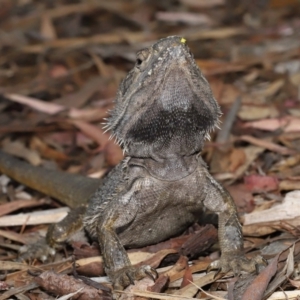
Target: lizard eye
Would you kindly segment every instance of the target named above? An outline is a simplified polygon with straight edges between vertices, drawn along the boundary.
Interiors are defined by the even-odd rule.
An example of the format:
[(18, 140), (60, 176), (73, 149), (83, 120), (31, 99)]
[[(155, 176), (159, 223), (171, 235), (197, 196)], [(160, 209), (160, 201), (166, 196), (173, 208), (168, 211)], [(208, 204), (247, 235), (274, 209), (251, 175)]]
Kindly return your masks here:
[(143, 62), (141, 58), (137, 58), (136, 61), (136, 65), (139, 66), (143, 63), (141, 62)]
[(137, 55), (136, 62), (136, 66), (139, 70), (140, 69), (143, 63), (144, 59), (144, 57), (142, 53), (138, 53)]
[(146, 59), (147, 61), (147, 58), (149, 54), (149, 53), (148, 49), (145, 49), (141, 50), (137, 53), (136, 58), (136, 67), (139, 69), (141, 69), (143, 64)]

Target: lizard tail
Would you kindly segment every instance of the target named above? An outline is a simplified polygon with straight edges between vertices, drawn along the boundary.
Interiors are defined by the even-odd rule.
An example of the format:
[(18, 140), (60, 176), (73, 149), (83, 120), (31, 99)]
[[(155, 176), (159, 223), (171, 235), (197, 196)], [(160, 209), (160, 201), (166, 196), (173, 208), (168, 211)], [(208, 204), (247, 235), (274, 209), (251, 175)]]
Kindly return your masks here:
[(17, 181), (33, 189), (57, 199), (72, 208), (77, 207), (88, 202), (90, 197), (97, 189), (102, 182), (98, 179), (89, 178), (81, 175), (73, 174), (55, 170), (50, 170), (40, 167), (33, 166), (14, 157), (4, 152), (0, 151), (0, 172)]

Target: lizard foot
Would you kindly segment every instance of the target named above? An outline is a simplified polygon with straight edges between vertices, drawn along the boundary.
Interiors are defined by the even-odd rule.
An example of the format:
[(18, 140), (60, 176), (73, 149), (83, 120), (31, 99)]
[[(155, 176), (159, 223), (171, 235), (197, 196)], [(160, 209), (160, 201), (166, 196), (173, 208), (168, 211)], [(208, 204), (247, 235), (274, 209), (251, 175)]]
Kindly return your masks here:
[(237, 253), (232, 254), (226, 253), (227, 254), (222, 254), (221, 258), (218, 260), (214, 261), (208, 266), (207, 270), (208, 272), (211, 270), (216, 269), (218, 270), (217, 274), (220, 272), (225, 273), (229, 272), (231, 269), (236, 277), (237, 276), (243, 271), (250, 273), (254, 272), (255, 271), (258, 275), (259, 271), (259, 267), (262, 265), (266, 266), (268, 264), (266, 260), (262, 257), (261, 256), (257, 256), (251, 259), (249, 259), (242, 254), (235, 254)]
[(156, 280), (158, 276), (157, 271), (150, 266), (146, 265), (138, 267), (134, 266), (127, 266), (121, 269), (116, 271), (110, 276), (113, 282), (114, 289), (117, 290), (122, 290), (131, 284), (135, 285), (134, 284), (134, 280), (139, 280), (143, 278), (148, 276), (149, 277), (154, 281)]
[(19, 254), (18, 261), (26, 261), (36, 259), (38, 259), (43, 262), (48, 261), (46, 260), (50, 257), (48, 256), (54, 256), (55, 252), (55, 249), (51, 248), (47, 243), (45, 239), (46, 238), (40, 238), (37, 242), (30, 244), (22, 246), (19, 250)]

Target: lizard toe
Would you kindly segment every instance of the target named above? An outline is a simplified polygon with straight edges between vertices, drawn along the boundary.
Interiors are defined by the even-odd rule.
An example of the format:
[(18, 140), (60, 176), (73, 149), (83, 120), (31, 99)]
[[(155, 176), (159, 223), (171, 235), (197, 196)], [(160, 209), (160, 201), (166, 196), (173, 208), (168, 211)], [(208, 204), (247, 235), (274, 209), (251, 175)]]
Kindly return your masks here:
[(148, 277), (150, 277), (154, 282), (158, 277), (158, 275), (157, 271), (153, 268), (147, 265), (148, 266), (145, 266), (144, 272), (146, 273)]
[(267, 266), (267, 261), (262, 257), (261, 256), (257, 256), (251, 259), (249, 259), (245, 256), (242, 254), (223, 254), (220, 259), (213, 262), (208, 266), (207, 270), (209, 271), (214, 269), (218, 269), (218, 274), (221, 270), (222, 273), (226, 273), (232, 270), (235, 276), (239, 276), (243, 270), (244, 272), (251, 273), (256, 272), (258, 275), (261, 265)]
[(116, 271), (112, 274), (112, 278), (113, 284), (115, 290), (122, 290), (131, 284), (135, 285), (134, 284), (135, 279), (136, 280), (140, 280), (148, 276), (149, 277), (154, 281), (157, 279), (158, 275), (155, 269), (154, 269), (150, 266), (146, 265), (138, 267), (134, 266), (128, 266)]

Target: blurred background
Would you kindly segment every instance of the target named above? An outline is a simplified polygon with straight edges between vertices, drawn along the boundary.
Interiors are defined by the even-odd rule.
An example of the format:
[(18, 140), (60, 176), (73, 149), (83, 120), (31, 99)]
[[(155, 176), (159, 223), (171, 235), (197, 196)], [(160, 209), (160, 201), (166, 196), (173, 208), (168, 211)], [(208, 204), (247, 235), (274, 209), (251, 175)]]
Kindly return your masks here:
[[(266, 246), (264, 257), (273, 257), (300, 237), (300, 192), (300, 0), (294, 0), (147, 0), (122, 1), (118, 0), (81, 0), (76, 1), (60, 0), (0, 0), (0, 148), (35, 165), (100, 178), (123, 158), (123, 152), (103, 129), (120, 82), (134, 65), (136, 51), (148, 46), (161, 38), (171, 35), (178, 35), (185, 38), (194, 55), (196, 62), (210, 83), (214, 94), (223, 111), (221, 130), (212, 134), (212, 139), (205, 144), (203, 155), (213, 175), (226, 186), (233, 196), (244, 225), (243, 230), (248, 237), (245, 246), (247, 250)], [(59, 207), (60, 203), (52, 199), (45, 201), (44, 196), (21, 186), (1, 174), (0, 179), (0, 216), (8, 215), (0, 218), (1, 226), (6, 229), (0, 231), (0, 260), (10, 260), (16, 257), (17, 246), (12, 241), (27, 244), (26, 235), (41, 229), (42, 225), (30, 227), (30, 217), (13, 228), (9, 220), (18, 220), (14, 213)], [(285, 291), (299, 289), (299, 259), (297, 267), (287, 275), (280, 272), (283, 279), (275, 282), (269, 294), (285, 281)], [(293, 257), (299, 258), (300, 247), (299, 240)], [(13, 274), (16, 285), (26, 281)], [(19, 299), (37, 299), (29, 292), (28, 297)], [(281, 204), (274, 212), (272, 205)], [(286, 281), (293, 272), (294, 280)], [(211, 289), (226, 287), (221, 284)], [(175, 272), (174, 281), (179, 278)]]
[[(43, 163), (42, 159), (57, 160), (63, 167), (79, 173), (86, 156), (80, 150), (95, 154), (98, 162), (89, 162), (88, 168), (90, 173), (104, 165), (115, 165), (122, 157), (121, 152), (102, 133), (100, 124), (107, 115), (107, 109), (111, 108), (113, 99), (120, 81), (134, 64), (136, 51), (149, 45), (158, 39), (170, 35), (180, 35), (186, 38), (200, 68), (210, 81), (215, 95), (225, 113), (239, 95), (243, 103), (238, 115), (243, 122), (279, 116), (282, 112), (281, 105), (289, 115), (299, 103), (300, 62), (299, 58), (300, 40), (299, 36), (300, 10), (298, 0), (268, 0), (247, 1), (227, 0), (129, 1), (103, 1), (99, 0), (73, 1), (52, 0), (48, 1), (20, 0), (1, 0), (0, 13), (0, 92), (2, 96), (0, 104), (0, 131), (1, 145), (7, 151), (23, 157), (36, 165)], [(76, 167), (69, 163), (72, 159), (81, 163)], [(220, 141), (228, 141), (227, 136)]]
[[(113, 106), (113, 101), (120, 81), (134, 65), (136, 51), (152, 44), (157, 39), (171, 35), (179, 35), (185, 38), (195, 57), (197, 63), (210, 82), (214, 95), (223, 109), (222, 128), (205, 147), (203, 154), (216, 178), (234, 187), (233, 192), (237, 191), (235, 184), (240, 184), (243, 192), (246, 184), (250, 185), (249, 199), (240, 205), (250, 211), (254, 206), (252, 190), (275, 191), (299, 189), (299, 178), (300, 122), (300, 6), (298, 0), (276, 0), (238, 1), (234, 0), (122, 1), (113, 0), (109, 1), (92, 0), (80, 1), (55, 0), (47, 1), (21, 0), (1, 0), (0, 13), (1, 18), (0, 45), (0, 145), (3, 150), (26, 160), (32, 164), (54, 169), (63, 169), (72, 173), (82, 173), (94, 177), (100, 177), (123, 158), (123, 153), (102, 129), (104, 120)], [(257, 187), (262, 175), (267, 184)], [(292, 162), (284, 163), (288, 157)], [(268, 173), (276, 177), (265, 177)]]
[[(67, 1), (1, 0), (0, 20), (0, 145), (6, 151), (22, 157), (36, 165), (45, 164), (51, 168), (64, 168), (71, 172), (92, 174), (100, 169), (115, 165), (122, 158), (122, 152), (108, 139), (109, 135), (103, 133), (101, 124), (107, 115), (107, 110), (112, 108), (114, 96), (120, 81), (134, 64), (136, 51), (148, 46), (158, 39), (171, 35), (179, 35), (186, 38), (200, 68), (208, 79), (225, 115), (236, 99), (241, 98), (241, 103), (233, 120), (238, 122), (233, 134), (253, 134), (259, 124), (250, 122), (259, 120), (267, 122), (261, 127), (268, 127), (268, 119), (280, 117), (299, 117), (300, 51), (300, 6), (298, 0), (268, 0), (247, 1), (227, 0), (129, 1), (105, 0)], [(242, 153), (239, 162), (233, 162), (228, 158), (224, 160), (224, 166), (211, 161), (213, 173), (233, 173), (246, 158)], [(219, 138), (218, 143), (229, 142), (230, 130)], [(274, 139), (275, 127), (267, 135)]]

